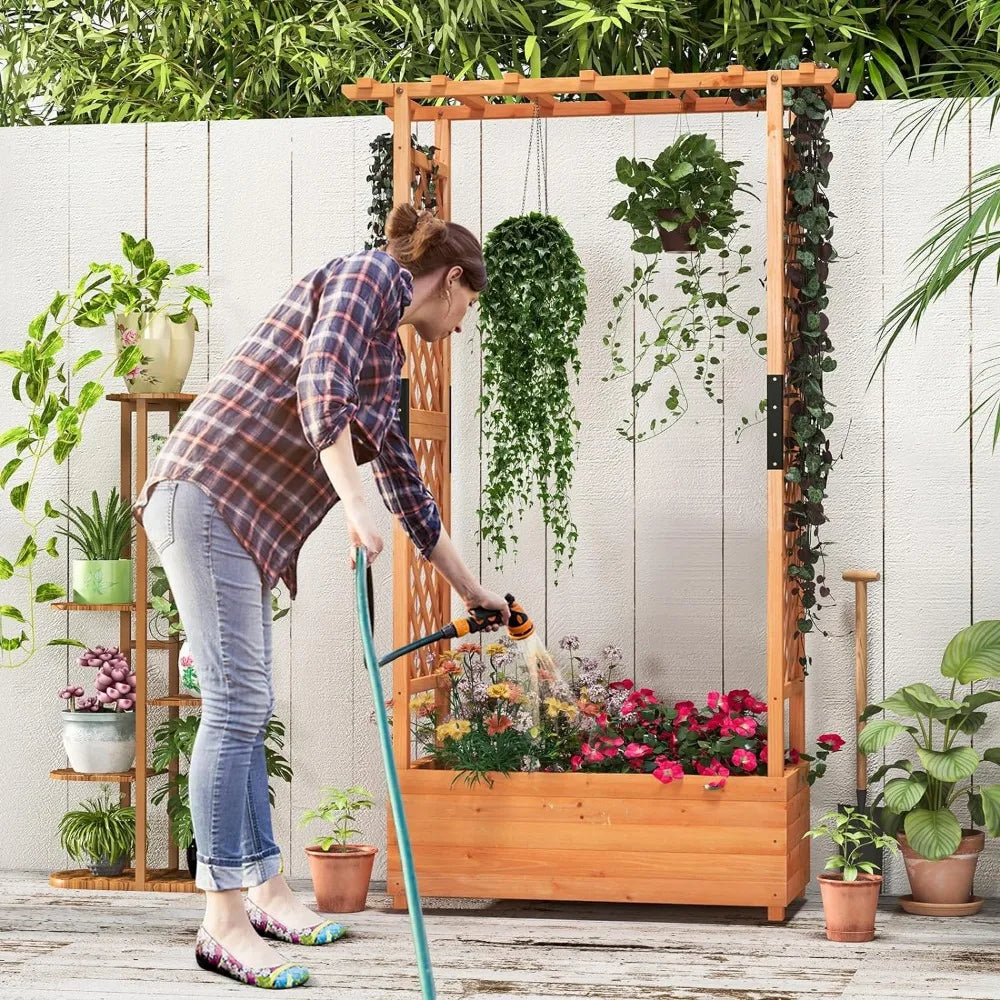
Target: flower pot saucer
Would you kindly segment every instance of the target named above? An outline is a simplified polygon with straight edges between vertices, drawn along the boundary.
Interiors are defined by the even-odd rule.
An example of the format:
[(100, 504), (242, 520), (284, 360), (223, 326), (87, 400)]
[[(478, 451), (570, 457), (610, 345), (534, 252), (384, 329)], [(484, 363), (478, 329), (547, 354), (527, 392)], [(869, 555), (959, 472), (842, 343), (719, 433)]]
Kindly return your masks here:
[(984, 901), (982, 897), (973, 896), (966, 903), (942, 903), (920, 902), (914, 900), (910, 893), (899, 898), (899, 902), (905, 912), (916, 915), (939, 916), (964, 916), (978, 913), (982, 908)]

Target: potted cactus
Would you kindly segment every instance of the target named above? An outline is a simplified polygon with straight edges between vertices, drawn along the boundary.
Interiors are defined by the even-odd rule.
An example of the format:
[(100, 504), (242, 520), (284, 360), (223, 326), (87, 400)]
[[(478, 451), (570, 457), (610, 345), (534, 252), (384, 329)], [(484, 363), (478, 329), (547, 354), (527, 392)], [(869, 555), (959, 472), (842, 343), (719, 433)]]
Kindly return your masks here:
[(84, 801), (78, 809), (68, 811), (61, 819), (58, 830), (61, 845), (75, 861), (87, 864), (92, 874), (106, 877), (120, 875), (134, 852), (135, 840), (135, 807), (121, 805), (113, 799), (109, 787), (103, 785), (100, 793), (90, 800)]
[(131, 505), (119, 496), (117, 489), (112, 489), (106, 504), (102, 509), (96, 490), (92, 492), (92, 512), (65, 503), (68, 525), (57, 530), (77, 545), (84, 558), (73, 560), (72, 569), (73, 601), (88, 605), (123, 604), (132, 602), (132, 564), (130, 559), (120, 557), (130, 543), (132, 535)]
[(838, 852), (829, 858), (825, 866), (827, 872), (817, 876), (820, 887), (825, 916), (827, 938), (832, 941), (868, 941), (874, 939), (878, 899), (883, 878), (874, 862), (864, 860), (865, 848), (900, 850), (894, 838), (884, 835), (869, 814), (848, 806), (843, 812), (832, 812), (823, 816), (818, 825), (802, 836), (811, 838), (828, 837), (838, 846)]
[(314, 844), (306, 848), (318, 909), (323, 912), (338, 913), (355, 912), (365, 909), (368, 890), (377, 846), (350, 844), (350, 838), (360, 832), (353, 827), (358, 812), (373, 807), (373, 800), (368, 792), (359, 785), (344, 790), (324, 788), (319, 808), (307, 810), (300, 819), (300, 827), (317, 820), (332, 825), (332, 834), (319, 837)]
[(83, 687), (72, 685), (59, 691), (59, 697), (68, 703), (62, 714), (63, 744), (72, 769), (80, 773), (122, 773), (132, 766), (135, 756), (135, 705), (136, 679), (124, 654), (115, 647), (95, 647), (86, 649), (77, 661), (80, 666), (96, 668), (96, 695), (85, 696)]

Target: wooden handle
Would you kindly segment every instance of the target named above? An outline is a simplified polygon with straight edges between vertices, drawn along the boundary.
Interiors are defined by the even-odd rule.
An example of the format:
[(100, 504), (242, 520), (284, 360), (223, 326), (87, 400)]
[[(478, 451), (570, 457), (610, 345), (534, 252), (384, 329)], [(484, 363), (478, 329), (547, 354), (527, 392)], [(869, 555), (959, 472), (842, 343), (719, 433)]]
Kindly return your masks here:
[[(855, 582), (855, 705), (856, 747), (858, 747), (861, 733), (864, 727), (859, 717), (867, 706), (868, 699), (867, 684), (867, 584), (880, 580), (880, 574), (876, 571), (856, 569), (844, 571), (843, 579)], [(856, 789), (863, 791), (867, 789), (867, 758), (858, 748), (856, 755)]]

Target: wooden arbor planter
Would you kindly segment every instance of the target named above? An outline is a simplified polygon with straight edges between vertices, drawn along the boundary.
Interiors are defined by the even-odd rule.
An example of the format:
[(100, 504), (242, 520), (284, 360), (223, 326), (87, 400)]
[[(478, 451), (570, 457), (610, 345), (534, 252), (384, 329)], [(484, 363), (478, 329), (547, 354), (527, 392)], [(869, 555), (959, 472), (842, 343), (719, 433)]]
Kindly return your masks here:
[[(765, 112), (767, 161), (767, 241), (766, 678), (770, 744), (767, 776), (732, 778), (722, 790), (709, 790), (693, 776), (665, 787), (647, 775), (523, 773), (472, 788), (412, 755), (409, 725), (395, 726), (393, 740), (421, 892), (427, 896), (622, 901), (763, 906), (776, 921), (809, 880), (809, 852), (801, 836), (809, 823), (809, 795), (804, 766), (784, 766), (785, 732), (792, 747), (805, 745), (804, 643), (796, 625), (802, 611), (787, 574), (795, 552), (784, 530), (784, 505), (797, 499), (797, 486), (786, 482), (789, 390), (783, 376), (798, 330), (788, 302), (796, 293), (787, 279), (787, 261), (794, 255), (797, 233), (786, 217), (788, 144), (785, 135), (784, 87), (823, 87), (834, 108), (850, 108), (854, 96), (833, 93), (837, 71), (804, 63), (796, 70), (749, 71), (737, 65), (716, 73), (676, 73), (661, 67), (644, 76), (603, 77), (590, 70), (569, 78), (526, 78), (511, 72), (500, 80), (459, 82), (438, 75), (425, 82), (379, 83), (367, 77), (343, 88), (348, 99), (383, 102), (394, 126), (394, 202), (425, 203), (430, 163), (410, 145), (413, 122), (434, 121), (437, 214), (450, 219), (451, 122), (495, 119), (693, 113)], [(406, 427), (423, 477), (437, 497), (446, 529), (450, 524), (450, 341), (429, 345), (403, 327)], [(446, 582), (422, 561), (397, 524), (394, 534), (394, 646), (399, 647), (431, 632), (450, 617), (451, 596)], [(435, 690), (439, 709), (448, 708), (447, 678), (430, 672), (423, 657), (411, 656), (394, 661), (393, 703), (405, 707), (414, 693)], [(406, 900), (390, 817), (389, 890), (396, 906), (405, 907)], [(747, 89), (764, 91), (760, 100), (738, 105), (726, 94)]]

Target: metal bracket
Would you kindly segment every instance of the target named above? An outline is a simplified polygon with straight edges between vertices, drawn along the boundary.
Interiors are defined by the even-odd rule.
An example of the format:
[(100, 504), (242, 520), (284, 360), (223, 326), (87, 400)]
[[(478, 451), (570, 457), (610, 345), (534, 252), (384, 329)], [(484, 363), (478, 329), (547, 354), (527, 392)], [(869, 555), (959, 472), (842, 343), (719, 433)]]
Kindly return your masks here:
[(409, 440), (409, 415), (410, 403), (409, 378), (401, 378), (400, 401), (400, 423), (402, 436), (405, 440)]
[(784, 375), (767, 375), (767, 393), (766, 400), (767, 470), (783, 470), (784, 466), (783, 410), (784, 396)]

